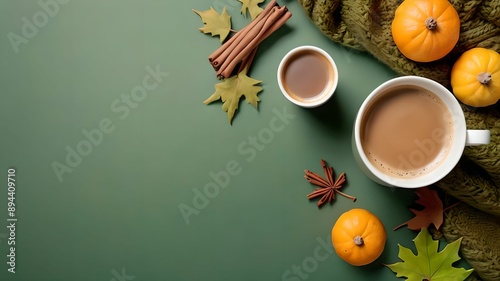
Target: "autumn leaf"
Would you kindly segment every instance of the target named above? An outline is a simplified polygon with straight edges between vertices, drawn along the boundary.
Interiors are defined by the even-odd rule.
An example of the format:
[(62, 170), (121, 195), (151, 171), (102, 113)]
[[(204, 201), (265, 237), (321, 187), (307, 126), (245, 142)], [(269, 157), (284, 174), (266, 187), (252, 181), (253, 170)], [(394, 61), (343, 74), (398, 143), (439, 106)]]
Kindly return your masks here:
[(264, 10), (257, 5), (265, 1), (263, 0), (240, 0), (238, 1), (242, 3), (241, 13), (244, 15), (246, 15), (248, 10), (252, 19), (253, 20)]
[(231, 16), (227, 12), (224, 6), (222, 13), (218, 14), (216, 10), (211, 7), (210, 6), (210, 10), (202, 11), (201, 12), (193, 9), (193, 13), (194, 12), (199, 15), (205, 25), (201, 28), (198, 29), (204, 33), (210, 33), (214, 36), (220, 36), (220, 42), (224, 41), (228, 35), (231, 29)]
[(237, 74), (223, 80), (224, 81), (215, 85), (215, 91), (208, 99), (204, 101), (205, 104), (209, 104), (220, 99), (223, 103), (222, 109), (228, 113), (228, 117), (229, 123), (231, 123), (239, 103), (241, 97), (244, 96), (247, 103), (252, 104), (256, 109), (260, 100), (257, 95), (262, 89), (262, 87), (256, 85), (262, 82), (247, 76), (248, 67), (246, 67)]
[(458, 254), (462, 238), (459, 239), (449, 244), (439, 253), (438, 248), (439, 244), (438, 240), (433, 240), (431, 236), (426, 228), (422, 228), (417, 237), (413, 240), (417, 251), (417, 256), (409, 249), (399, 245), (399, 252), (398, 256), (402, 261), (386, 266), (396, 273), (396, 277), (407, 277), (406, 281), (421, 281), (425, 280), (430, 281), (444, 280), (449, 281), (463, 281), (472, 273), (473, 269), (465, 270), (467, 269), (453, 267), (453, 263), (461, 259)]
[(406, 224), (410, 230), (419, 230), (422, 228), (426, 228), (433, 224), (438, 230), (443, 222), (443, 213), (444, 211), (443, 204), (436, 191), (426, 187), (423, 188), (420, 188), (415, 192), (419, 198), (419, 199), (414, 202), (424, 207), (422, 210), (410, 209), (410, 211), (414, 213), (415, 217), (393, 229), (396, 230), (400, 228)]

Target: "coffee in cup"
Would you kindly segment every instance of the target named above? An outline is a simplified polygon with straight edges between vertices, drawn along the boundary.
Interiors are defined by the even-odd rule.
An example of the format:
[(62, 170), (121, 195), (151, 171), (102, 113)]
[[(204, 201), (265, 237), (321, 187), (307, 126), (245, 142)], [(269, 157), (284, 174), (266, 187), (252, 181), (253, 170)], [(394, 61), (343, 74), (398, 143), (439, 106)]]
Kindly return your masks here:
[(336, 88), (338, 81), (337, 67), (330, 55), (320, 48), (312, 46), (302, 46), (294, 49), (287, 53), (282, 60), (278, 68), (277, 78), (279, 86), (282, 92), (287, 99), (296, 104), (303, 107), (316, 107), (326, 102), (333, 94)]
[(370, 93), (361, 106), (356, 117), (353, 133), (352, 144), (353, 153), (360, 169), (370, 178), (381, 185), (409, 188), (416, 188), (430, 185), (438, 181), (449, 173), (459, 161), (466, 145), (488, 144), (490, 139), (489, 130), (467, 130), (464, 115), (460, 105), (452, 93), (442, 85), (430, 79), (416, 76), (404, 76), (389, 80), (379, 86)]
[(446, 106), (438, 96), (423, 88), (416, 86), (399, 86), (384, 92), (370, 104), (366, 110), (361, 123), (361, 144), (371, 164), (381, 172), (396, 177), (413, 177), (427, 173), (440, 165), (449, 152), (453, 141), (453, 122), (451, 114)]

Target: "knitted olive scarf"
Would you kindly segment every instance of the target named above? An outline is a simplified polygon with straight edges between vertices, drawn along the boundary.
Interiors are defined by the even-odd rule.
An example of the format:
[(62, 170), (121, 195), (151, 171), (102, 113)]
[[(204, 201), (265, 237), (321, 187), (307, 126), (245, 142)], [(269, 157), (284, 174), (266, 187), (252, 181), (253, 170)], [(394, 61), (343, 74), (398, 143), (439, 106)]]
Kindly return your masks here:
[[(438, 61), (427, 63), (419, 63), (408, 59), (401, 54), (393, 41), (391, 33), (391, 24), (397, 7), (401, 4), (402, 0), (298, 0), (306, 13), (323, 34), (335, 42), (354, 49), (371, 53), (376, 58), (401, 75), (417, 75), (432, 79), (449, 88), (450, 74), (453, 64), (460, 54), (474, 47), (484, 47), (500, 52), (500, 0), (451, 0), (450, 2), (458, 12), (461, 22), (461, 31), (459, 41), (453, 50), (446, 56)], [(488, 108), (474, 109), (463, 106), (468, 129), (489, 129), (491, 133), (491, 144), (486, 146), (467, 147), (460, 162), (448, 176), (435, 185), (448, 196), (463, 203), (445, 212), (445, 220), (441, 230), (447, 240), (453, 241), (463, 236), (461, 253), (475, 270), (475, 274), (470, 280), (500, 281), (500, 112), (498, 104)]]

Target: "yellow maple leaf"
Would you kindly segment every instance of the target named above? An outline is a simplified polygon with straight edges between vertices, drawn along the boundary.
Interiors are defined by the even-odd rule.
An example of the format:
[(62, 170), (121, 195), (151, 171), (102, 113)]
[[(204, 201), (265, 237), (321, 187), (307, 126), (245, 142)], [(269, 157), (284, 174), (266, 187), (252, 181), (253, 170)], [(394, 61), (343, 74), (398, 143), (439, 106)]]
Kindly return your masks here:
[(239, 104), (240, 98), (244, 96), (247, 103), (252, 104), (256, 109), (260, 100), (257, 95), (263, 88), (257, 85), (263, 81), (261, 81), (251, 78), (247, 74), (248, 67), (245, 67), (241, 72), (228, 78), (224, 79), (224, 81), (215, 85), (215, 91), (208, 99), (204, 101), (204, 104), (209, 104), (220, 99), (223, 103), (222, 109), (228, 113), (228, 118), (230, 125), (231, 123)]
[(210, 33), (214, 36), (220, 36), (220, 42), (224, 41), (228, 35), (231, 29), (231, 16), (227, 12), (224, 6), (222, 13), (218, 14), (216, 10), (210, 7), (210, 9), (205, 11), (198, 11), (193, 9), (193, 13), (194, 12), (199, 15), (205, 25), (201, 28), (198, 29), (204, 33)]
[(246, 15), (247, 11), (249, 12), (252, 19), (253, 20), (264, 10), (257, 5), (265, 1), (263, 0), (239, 0), (242, 4), (241, 14)]

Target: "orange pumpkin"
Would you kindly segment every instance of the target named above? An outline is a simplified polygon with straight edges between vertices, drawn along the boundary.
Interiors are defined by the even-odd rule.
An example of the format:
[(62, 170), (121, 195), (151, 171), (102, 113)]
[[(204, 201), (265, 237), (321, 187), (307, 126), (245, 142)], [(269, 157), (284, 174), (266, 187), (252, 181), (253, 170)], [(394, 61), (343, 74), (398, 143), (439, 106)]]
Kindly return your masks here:
[(372, 213), (364, 209), (353, 209), (342, 214), (332, 228), (332, 243), (335, 250), (339, 257), (350, 264), (356, 266), (366, 265), (376, 260), (382, 253), (384, 249), (386, 240), (386, 231), (380, 219)]
[(451, 4), (446, 0), (404, 0), (396, 10), (394, 19), (392, 23), (392, 34), (394, 42), (403, 55), (412, 60), (419, 62), (428, 62), (440, 59), (449, 53), (454, 47), (458, 41), (460, 33), (460, 20), (457, 12)]
[(494, 104), (500, 99), (500, 54), (493, 50), (482, 48), (473, 48), (463, 53), (458, 59), (453, 66), (451, 74), (451, 86), (456, 97), (465, 104), (475, 107), (482, 107)]

